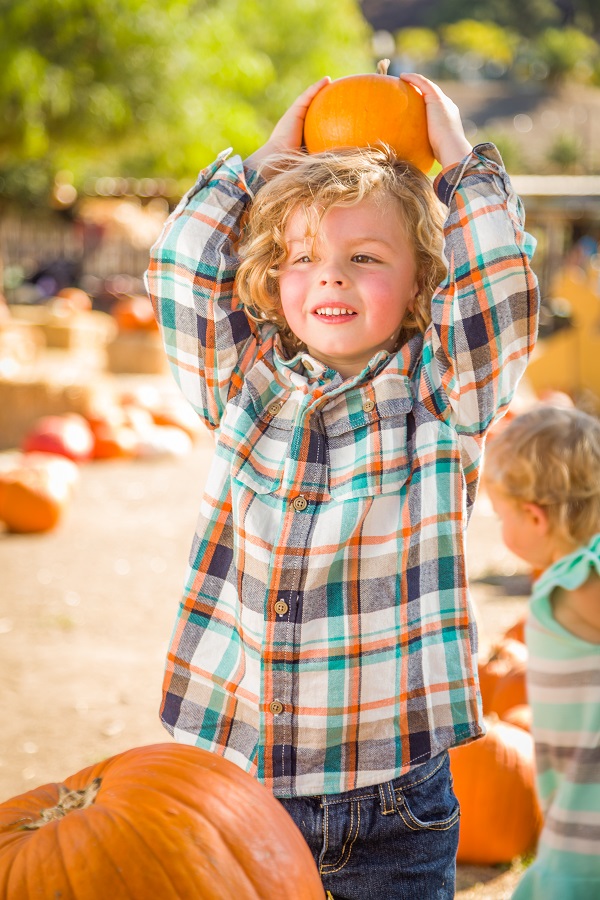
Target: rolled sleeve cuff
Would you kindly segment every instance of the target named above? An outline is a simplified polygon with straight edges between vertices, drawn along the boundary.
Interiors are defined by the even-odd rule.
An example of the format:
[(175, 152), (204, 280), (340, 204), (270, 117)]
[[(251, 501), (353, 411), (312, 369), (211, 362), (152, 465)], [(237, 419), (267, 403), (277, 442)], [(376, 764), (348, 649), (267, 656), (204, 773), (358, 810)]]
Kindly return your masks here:
[(458, 163), (448, 166), (439, 173), (434, 182), (434, 189), (441, 202), (449, 208), (454, 192), (465, 174), (471, 171), (488, 171), (505, 177), (506, 173), (501, 155), (495, 145), (491, 143), (482, 143), (475, 146), (472, 152)]

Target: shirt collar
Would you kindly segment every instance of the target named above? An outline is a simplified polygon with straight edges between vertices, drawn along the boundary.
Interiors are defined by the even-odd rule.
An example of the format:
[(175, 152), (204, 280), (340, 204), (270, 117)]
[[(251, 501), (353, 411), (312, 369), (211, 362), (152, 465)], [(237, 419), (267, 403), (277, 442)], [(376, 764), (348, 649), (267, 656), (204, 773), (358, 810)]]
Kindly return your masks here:
[[(286, 357), (282, 347), (279, 335), (275, 338), (274, 353), (274, 360), (277, 371), (295, 387), (307, 392), (311, 391), (316, 382), (322, 387), (326, 385), (325, 389), (339, 387), (343, 382), (341, 375), (335, 370), (328, 367), (319, 360), (315, 359), (308, 351), (299, 351), (290, 360)], [(381, 350), (376, 353), (360, 373), (347, 381), (347, 387), (353, 387), (373, 377), (388, 364), (390, 360), (400, 355)]]

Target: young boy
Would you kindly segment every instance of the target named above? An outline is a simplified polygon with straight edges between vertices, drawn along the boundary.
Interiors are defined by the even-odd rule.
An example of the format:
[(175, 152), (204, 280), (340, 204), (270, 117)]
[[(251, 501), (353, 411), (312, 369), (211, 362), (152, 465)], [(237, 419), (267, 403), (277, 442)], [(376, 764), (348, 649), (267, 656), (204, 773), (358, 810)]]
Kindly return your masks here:
[(176, 739), (210, 749), (236, 762), (271, 788), (299, 825), (317, 860), (325, 888), (338, 898), (453, 897), (459, 814), (448, 769), (448, 747), (477, 738), (483, 731), (477, 681), (476, 638), (465, 572), (465, 530), (476, 491), (484, 439), (489, 426), (509, 402), (535, 339), (538, 292), (529, 264), (533, 244), (523, 230), (522, 207), (491, 144), (471, 150), (454, 104), (427, 78), (409, 76), (426, 101), (429, 138), (443, 170), (434, 187), (446, 210), (443, 263), (440, 206), (428, 178), (384, 149), (309, 155), (299, 153), (305, 110), (326, 79), (309, 88), (280, 120), (267, 144), (245, 162), (225, 154), (204, 171), (173, 214), (152, 253), (147, 281), (174, 374), (188, 400), (219, 437), (190, 557), (190, 568), (167, 663), (161, 719)]

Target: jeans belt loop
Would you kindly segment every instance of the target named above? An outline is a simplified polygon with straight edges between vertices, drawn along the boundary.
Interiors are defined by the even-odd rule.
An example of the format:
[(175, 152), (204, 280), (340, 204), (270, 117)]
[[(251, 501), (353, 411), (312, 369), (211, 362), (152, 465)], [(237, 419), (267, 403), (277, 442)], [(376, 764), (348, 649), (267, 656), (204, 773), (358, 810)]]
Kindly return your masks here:
[(378, 785), (382, 815), (388, 815), (396, 813), (396, 802), (393, 781), (389, 781)]

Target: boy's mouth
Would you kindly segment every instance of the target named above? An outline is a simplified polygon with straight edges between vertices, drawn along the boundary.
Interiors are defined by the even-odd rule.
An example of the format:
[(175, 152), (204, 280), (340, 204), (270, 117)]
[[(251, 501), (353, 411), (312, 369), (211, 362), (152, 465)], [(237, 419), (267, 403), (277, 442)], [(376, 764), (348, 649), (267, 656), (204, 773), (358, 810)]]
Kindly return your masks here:
[(318, 306), (312, 313), (321, 319), (326, 320), (343, 321), (355, 317), (358, 313), (346, 307)]

